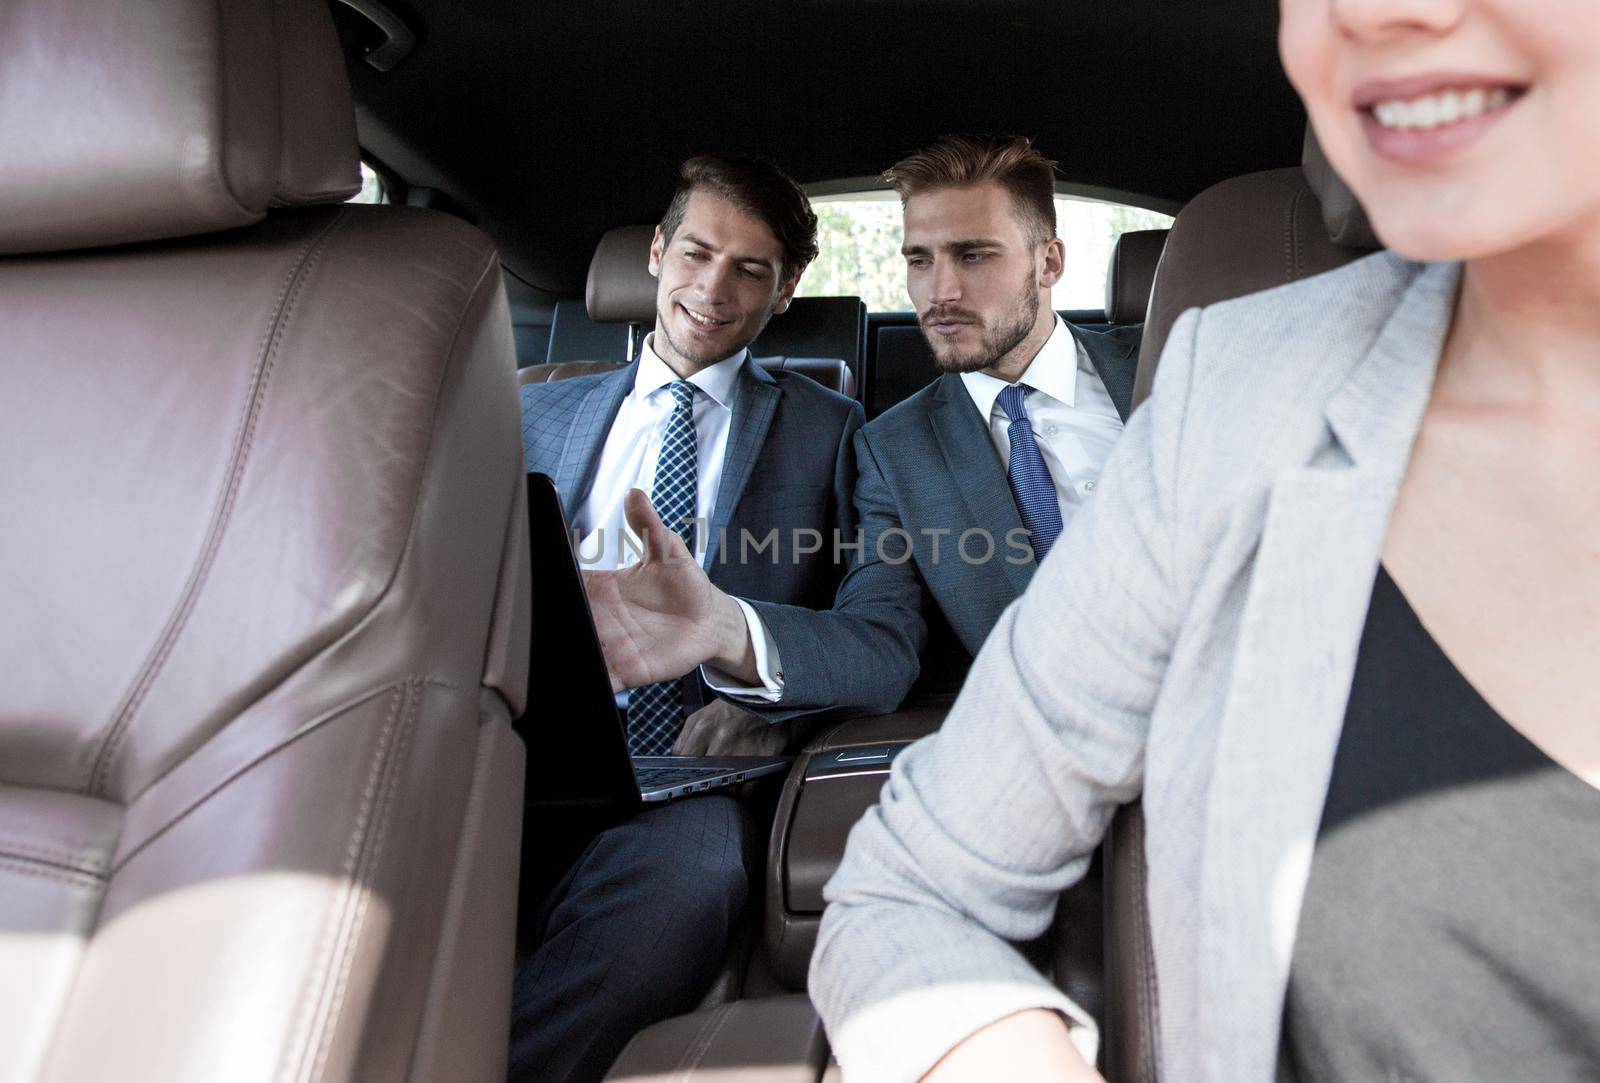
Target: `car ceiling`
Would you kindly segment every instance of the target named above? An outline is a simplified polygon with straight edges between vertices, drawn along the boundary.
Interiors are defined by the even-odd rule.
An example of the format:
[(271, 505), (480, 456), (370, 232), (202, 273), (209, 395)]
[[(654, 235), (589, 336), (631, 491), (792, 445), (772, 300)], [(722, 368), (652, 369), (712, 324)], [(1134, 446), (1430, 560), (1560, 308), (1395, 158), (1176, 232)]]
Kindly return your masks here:
[(944, 132), (1015, 132), (1032, 136), (1071, 184), (1126, 193), (1136, 201), (1168, 210), (1226, 176), (1297, 163), (1304, 117), (1275, 57), (1276, 5), (1265, 0), (788, 0), (384, 0), (418, 37), (414, 50), (389, 72), (374, 71), (358, 56), (376, 37), (371, 25), (338, 3), (332, 6), (348, 51), (362, 143), (371, 156), (409, 184), (440, 190), (497, 240), (507, 267), (536, 288), (564, 295), (580, 294), (592, 249), (606, 228), (657, 220), (671, 191), (675, 164), (694, 153), (714, 151), (768, 156), (804, 184), (875, 175), (901, 155)]

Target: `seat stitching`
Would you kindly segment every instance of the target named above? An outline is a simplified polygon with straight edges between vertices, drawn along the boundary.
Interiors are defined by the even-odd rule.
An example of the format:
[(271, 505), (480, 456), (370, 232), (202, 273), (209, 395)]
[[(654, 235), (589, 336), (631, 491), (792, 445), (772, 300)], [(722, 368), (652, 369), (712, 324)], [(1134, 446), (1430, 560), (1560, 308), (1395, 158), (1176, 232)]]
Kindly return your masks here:
[(147, 836), (125, 854), (109, 870), (114, 877), (141, 853), (184, 819), (259, 765), (298, 742), (367, 703), (386, 694), (393, 695), (403, 682), (396, 682), (362, 694), (356, 699), (339, 704), (296, 729), (274, 744), (255, 755), (172, 815), (159, 827), (148, 832)]
[(689, 1083), (693, 1073), (700, 1065), (714, 1040), (725, 1024), (736, 1002), (731, 1002), (717, 1007), (700, 1029), (690, 1047), (685, 1052), (674, 1072), (674, 1078), (681, 1083)]
[(13, 856), (21, 859), (56, 865), (102, 877), (105, 872), (105, 862), (92, 859), (81, 852), (32, 844), (18, 840), (0, 837), (0, 857)]
[[(334, 949), (333, 944), (342, 922), (337, 919), (345, 907), (349, 895), (353, 889), (352, 880), (372, 805), (386, 760), (385, 756), (407, 689), (403, 684), (392, 692), (389, 713), (380, 731), (378, 743), (341, 869), (342, 874), (340, 888), (328, 910), (314, 963), (306, 979), (309, 986), (323, 972)], [(293, 1075), (295, 1066), (291, 1059), (304, 1040), (304, 1034), (312, 1025), (312, 1017), (321, 998), (320, 991), (315, 997), (302, 997), (302, 1006), (289, 1041), (285, 1044), (278, 1072), (278, 1079), (288, 1079)]]
[[(425, 442), (427, 450), (418, 467), (415, 485), (411, 495), (409, 525), (406, 540), (385, 581), (368, 609), (352, 622), (335, 642), (343, 642), (358, 633), (374, 620), (388, 597), (414, 547), (418, 514), (422, 504), (422, 488), (427, 482), (429, 469), (433, 464), (434, 438), (437, 428), (441, 396), (437, 392), (448, 382), (466, 317), (485, 282), (499, 266), (497, 257), (491, 252), (466, 295), (466, 300), (458, 317), (446, 353), (447, 361), (434, 388), (434, 409), (429, 419), (429, 427)], [(471, 694), (477, 690), (444, 684), (443, 679), (435, 679), (438, 683)], [(521, 461), (516, 465), (520, 478)]]
[(0, 855), (0, 869), (40, 879), (50, 880), (77, 886), (98, 886), (105, 884), (105, 878), (91, 873), (24, 859), (10, 859)]
[(1300, 242), (1300, 232), (1297, 227), (1299, 208), (1311, 192), (1303, 187), (1293, 195), (1287, 226), (1287, 243), (1289, 247), (1289, 281), (1297, 280), (1303, 276), (1305, 263), (1303, 247)]
[(97, 756), (91, 765), (85, 789), (91, 794), (103, 794), (127, 729), (180, 636), (208, 578), (233, 509), (251, 447), (266, 390), (292, 311), (327, 240), (344, 220), (342, 211), (302, 246), (277, 296), (272, 317), (264, 331), (244, 412), (235, 431), (234, 446), (223, 491), (213, 511), (201, 553), (158, 640), (153, 654), (144, 664), (112, 720)]
[(1293, 226), (1298, 193), (1294, 193), (1284, 206), (1282, 226), (1283, 248), (1283, 281), (1288, 282), (1294, 280), (1294, 274), (1292, 248)]
[[(357, 907), (350, 926), (331, 1002), (323, 1022), (323, 1033), (311, 1075), (311, 1079), (320, 1079), (324, 1071), (346, 995), (361, 932), (373, 893), (369, 888), (376, 876), (396, 795), (401, 789), (400, 777), (405, 771), (405, 755), (413, 735), (423, 696), (416, 694), (409, 696), (408, 710), (399, 730), (388, 766), (376, 821), (376, 835), (356, 880), (362, 889), (357, 892)], [(418, 682), (412, 681), (412, 690), (417, 690)]]
[[(1148, 1079), (1153, 1083), (1159, 1076), (1158, 995), (1152, 948), (1153, 938), (1148, 907), (1147, 890), (1142, 886), (1137, 899), (1137, 919), (1140, 931), (1138, 946), (1138, 970), (1144, 979), (1141, 983), (1145, 1011), (1149, 1022)], [(1139, 882), (1143, 886), (1148, 884), (1148, 866), (1145, 853), (1145, 827), (1141, 809), (1141, 817), (1137, 827), (1138, 839), (1136, 849)]]

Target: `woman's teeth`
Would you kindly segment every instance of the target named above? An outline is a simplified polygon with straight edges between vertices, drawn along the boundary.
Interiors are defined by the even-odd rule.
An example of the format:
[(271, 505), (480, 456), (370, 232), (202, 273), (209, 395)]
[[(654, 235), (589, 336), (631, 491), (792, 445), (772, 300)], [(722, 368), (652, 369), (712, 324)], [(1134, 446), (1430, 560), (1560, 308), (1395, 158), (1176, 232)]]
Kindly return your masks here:
[(1371, 110), (1379, 125), (1388, 130), (1430, 130), (1473, 119), (1505, 107), (1511, 102), (1512, 92), (1505, 87), (1489, 88), (1479, 87), (1465, 90), (1446, 90), (1406, 100), (1390, 100), (1377, 103)]

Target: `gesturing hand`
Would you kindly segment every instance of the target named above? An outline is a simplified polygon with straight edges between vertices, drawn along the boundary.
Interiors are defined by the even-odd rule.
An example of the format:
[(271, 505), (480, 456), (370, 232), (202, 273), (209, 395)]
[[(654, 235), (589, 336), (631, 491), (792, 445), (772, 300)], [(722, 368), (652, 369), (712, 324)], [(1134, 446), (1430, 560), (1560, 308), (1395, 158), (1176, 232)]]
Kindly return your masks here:
[(634, 488), (626, 495), (624, 509), (628, 525), (642, 541), (645, 557), (640, 563), (617, 571), (585, 571), (585, 586), (614, 690), (633, 688), (678, 677), (729, 649), (735, 634), (741, 644), (749, 637), (737, 604), (714, 586), (680, 537), (661, 522), (643, 491)]

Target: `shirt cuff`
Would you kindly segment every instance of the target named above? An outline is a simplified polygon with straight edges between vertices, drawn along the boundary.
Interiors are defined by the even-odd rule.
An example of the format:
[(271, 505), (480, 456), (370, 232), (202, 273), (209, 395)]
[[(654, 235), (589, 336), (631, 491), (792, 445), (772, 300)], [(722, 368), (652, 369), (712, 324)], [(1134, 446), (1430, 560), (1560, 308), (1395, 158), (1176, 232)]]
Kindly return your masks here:
[(1100, 1041), (1096, 1023), (1066, 996), (1043, 982), (994, 981), (933, 986), (906, 991), (860, 1010), (846, 1020), (833, 1037), (833, 1051), (843, 1071), (844, 1083), (867, 1081), (910, 1083), (920, 1079), (957, 1045), (976, 1032), (1004, 1018), (1029, 1009), (1045, 1009), (1059, 1013), (1068, 1028), (1069, 1037), (1087, 1064), (1094, 1066)]
[(783, 692), (783, 675), (777, 643), (752, 607), (742, 599), (734, 598), (744, 617), (753, 651), (756, 671), (761, 684), (757, 686), (745, 686), (738, 683), (728, 674), (708, 664), (701, 667), (702, 677), (711, 689), (736, 701), (773, 704), (779, 701)]

